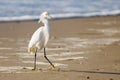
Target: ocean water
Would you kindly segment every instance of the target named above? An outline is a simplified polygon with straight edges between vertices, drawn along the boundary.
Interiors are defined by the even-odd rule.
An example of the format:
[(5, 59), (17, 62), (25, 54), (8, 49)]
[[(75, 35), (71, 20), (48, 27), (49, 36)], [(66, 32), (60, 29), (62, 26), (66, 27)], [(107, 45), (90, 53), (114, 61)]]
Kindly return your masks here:
[(120, 13), (120, 0), (0, 0), (0, 21), (8, 21), (25, 20), (31, 20), (38, 19), (40, 14), (45, 11), (48, 11), (53, 17), (54, 18), (63, 18), (80, 17), (85, 17), (100, 16), (117, 15), (119, 15)]

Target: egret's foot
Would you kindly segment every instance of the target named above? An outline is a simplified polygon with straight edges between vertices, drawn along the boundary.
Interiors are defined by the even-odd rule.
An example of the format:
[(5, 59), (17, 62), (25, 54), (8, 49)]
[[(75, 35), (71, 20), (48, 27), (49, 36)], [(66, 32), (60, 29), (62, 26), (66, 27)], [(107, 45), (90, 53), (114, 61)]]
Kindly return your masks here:
[(55, 67), (52, 63), (52, 66), (51, 64), (49, 70), (54, 70), (55, 68)]
[(34, 71), (37, 69), (35, 68), (31, 69)]
[(60, 71), (60, 68), (54, 67), (56, 66), (52, 66), (48, 69), (51, 70), (56, 71)]

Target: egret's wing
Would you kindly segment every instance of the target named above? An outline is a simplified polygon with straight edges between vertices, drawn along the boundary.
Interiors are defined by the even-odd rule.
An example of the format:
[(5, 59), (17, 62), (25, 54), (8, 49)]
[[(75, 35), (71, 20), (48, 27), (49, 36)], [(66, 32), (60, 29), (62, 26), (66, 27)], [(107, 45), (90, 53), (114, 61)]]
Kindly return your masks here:
[(43, 33), (43, 27), (40, 27), (40, 28), (36, 30), (32, 36), (30, 43), (31, 41), (33, 44), (37, 44), (35, 43), (39, 41), (42, 39)]
[(33, 34), (29, 43), (28, 47), (28, 51), (31, 52), (31, 50), (34, 54), (35, 50), (36, 49), (34, 49), (37, 43), (41, 41), (43, 36), (43, 27), (41, 27), (37, 29)]

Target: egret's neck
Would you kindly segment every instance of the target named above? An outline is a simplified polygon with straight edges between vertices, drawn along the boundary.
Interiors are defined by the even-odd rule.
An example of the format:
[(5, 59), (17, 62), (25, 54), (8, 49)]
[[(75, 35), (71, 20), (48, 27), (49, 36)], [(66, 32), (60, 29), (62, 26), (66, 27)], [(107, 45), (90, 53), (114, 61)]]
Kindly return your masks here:
[(44, 22), (44, 26), (49, 32), (50, 30), (49, 20), (48, 19), (44, 19), (43, 24)]

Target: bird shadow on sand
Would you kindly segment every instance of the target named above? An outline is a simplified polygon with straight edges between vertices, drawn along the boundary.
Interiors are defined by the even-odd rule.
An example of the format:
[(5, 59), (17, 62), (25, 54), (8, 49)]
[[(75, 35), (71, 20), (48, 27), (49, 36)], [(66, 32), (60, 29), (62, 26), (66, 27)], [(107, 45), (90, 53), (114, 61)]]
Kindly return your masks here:
[(93, 71), (81, 70), (61, 70), (61, 72), (72, 72), (83, 73), (87, 73), (100, 74), (111, 74), (116, 75), (120, 75), (120, 72), (109, 72), (97, 71)]

